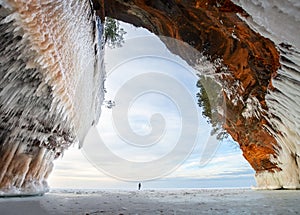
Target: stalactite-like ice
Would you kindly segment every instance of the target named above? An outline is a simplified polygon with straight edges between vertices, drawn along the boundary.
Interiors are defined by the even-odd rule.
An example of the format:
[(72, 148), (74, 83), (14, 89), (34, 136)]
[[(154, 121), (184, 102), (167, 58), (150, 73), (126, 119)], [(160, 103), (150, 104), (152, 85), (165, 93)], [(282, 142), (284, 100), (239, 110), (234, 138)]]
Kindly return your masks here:
[(270, 90), (266, 97), (266, 101), (270, 112), (265, 116), (271, 126), (266, 128), (276, 139), (278, 144), (276, 157), (271, 158), (274, 163), (277, 163), (282, 171), (271, 172), (267, 171), (258, 173), (256, 175), (257, 184), (258, 188), (273, 189), (283, 188), (292, 189), (300, 189), (300, 112), (299, 108), (300, 100), (299, 92), (300, 78), (300, 37), (298, 36), (300, 29), (300, 6), (299, 1), (295, 0), (286, 1), (276, 0), (255, 0), (250, 1), (246, 0), (235, 0), (233, 1), (242, 6), (250, 15), (248, 18), (242, 18), (255, 30), (274, 41), (278, 48), (280, 55), (280, 60), (281, 66), (276, 77), (273, 78), (272, 82), (275, 90)]
[(0, 193), (6, 195), (11, 193), (16, 194), (44, 193), (47, 189), (46, 179), (52, 169), (52, 161), (61, 155), (65, 149), (75, 142), (82, 142), (90, 126), (98, 120), (103, 99), (103, 85), (104, 75), (102, 33), (102, 23), (95, 15), (90, 1), (85, 0), (78, 4), (77, 0), (65, 1), (20, 1), (0, 0), (0, 118)]

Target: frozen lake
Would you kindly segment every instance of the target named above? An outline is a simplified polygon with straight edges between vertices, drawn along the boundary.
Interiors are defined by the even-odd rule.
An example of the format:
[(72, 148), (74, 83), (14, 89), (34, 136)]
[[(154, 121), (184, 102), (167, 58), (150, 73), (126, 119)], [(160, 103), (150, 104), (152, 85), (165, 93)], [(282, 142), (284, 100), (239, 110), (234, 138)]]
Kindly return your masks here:
[(40, 197), (12, 198), (4, 198), (0, 199), (0, 208), (1, 214), (12, 214), (16, 215), (21, 214), (100, 214), (298, 214), (300, 211), (300, 195), (299, 191), (291, 190), (262, 190), (258, 191), (249, 189), (182, 189), (178, 190), (143, 190), (139, 191), (133, 190), (100, 190), (96, 191), (84, 190), (54, 190)]

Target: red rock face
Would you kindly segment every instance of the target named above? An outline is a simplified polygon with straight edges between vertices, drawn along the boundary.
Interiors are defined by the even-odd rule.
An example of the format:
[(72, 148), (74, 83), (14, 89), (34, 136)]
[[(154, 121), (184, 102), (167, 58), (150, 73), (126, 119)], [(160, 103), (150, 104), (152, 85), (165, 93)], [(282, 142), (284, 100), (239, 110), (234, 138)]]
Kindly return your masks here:
[[(268, 123), (263, 117), (267, 110), (265, 96), (268, 90), (272, 90), (271, 78), (274, 77), (279, 66), (279, 55), (274, 45), (270, 40), (265, 38), (251, 30), (239, 17), (237, 13), (243, 16), (247, 16), (243, 9), (235, 5), (229, 0), (212, 1), (204, 0), (174, 0), (170, 1), (156, 0), (125, 0), (127, 1), (109, 0), (103, 1), (99, 0), (99, 11), (105, 11), (105, 15), (146, 28), (158, 35), (168, 36), (185, 42), (192, 46), (200, 52), (209, 57), (212, 61), (218, 58), (223, 59), (223, 64), (230, 70), (230, 75), (223, 76), (220, 81), (229, 86), (238, 81), (242, 87), (235, 96), (241, 98), (236, 103), (232, 102), (232, 98), (224, 92), (224, 97), (226, 100), (226, 122), (224, 127), (227, 131), (239, 144), (243, 152), (244, 156), (254, 169), (257, 172), (268, 170), (272, 172), (280, 170), (278, 166), (270, 161), (270, 157), (276, 156), (276, 151), (277, 141), (266, 131), (265, 127)], [(247, 100), (251, 98), (256, 98), (261, 107), (259, 116), (244, 117), (242, 114), (246, 108)], [(171, 51), (179, 55), (189, 63), (193, 65), (193, 57), (184, 52), (180, 47), (171, 46), (167, 44)]]

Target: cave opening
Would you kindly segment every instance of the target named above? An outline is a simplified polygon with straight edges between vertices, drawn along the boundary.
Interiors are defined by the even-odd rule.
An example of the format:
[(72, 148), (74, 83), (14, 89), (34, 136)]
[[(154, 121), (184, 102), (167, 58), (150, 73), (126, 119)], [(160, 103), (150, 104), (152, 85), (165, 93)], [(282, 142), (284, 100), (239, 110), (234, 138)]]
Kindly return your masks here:
[[(159, 37), (144, 28), (134, 26), (118, 20), (118, 28), (125, 32), (121, 41), (117, 45), (107, 44), (105, 52), (105, 64), (107, 74), (105, 84), (106, 91), (105, 100), (100, 119), (97, 128), (96, 134), (89, 133), (83, 146), (82, 151), (85, 157), (80, 159), (78, 166), (87, 166), (82, 169), (89, 169), (89, 174), (93, 175), (85, 186), (102, 188), (95, 182), (102, 177), (101, 187), (134, 187), (137, 181), (148, 181), (144, 186), (151, 188), (175, 188), (178, 184), (178, 177), (181, 177), (180, 187), (188, 187), (192, 188), (203, 187), (248, 187), (254, 184), (253, 171), (250, 166), (244, 159), (238, 145), (221, 127), (224, 119), (220, 118), (223, 106), (221, 86), (215, 81), (213, 73), (218, 65), (204, 58), (199, 59), (197, 69), (193, 68), (179, 56), (172, 53), (164, 43), (173, 44), (184, 47), (187, 51), (195, 52), (194, 48), (190, 47), (186, 48), (186, 44), (171, 38)], [(58, 167), (54, 169), (49, 181), (52, 187), (60, 186), (59, 178), (62, 177), (60, 167), (67, 168), (69, 160), (79, 156), (77, 151), (71, 149), (66, 152), (63, 160), (55, 162)], [(80, 183), (80, 179), (72, 177), (72, 184)], [(225, 163), (221, 161), (226, 159), (234, 161)], [(71, 186), (64, 181), (64, 186)], [(90, 167), (90, 163), (95, 167)]]
[[(112, 116), (105, 123), (111, 121), (120, 138), (132, 147), (138, 147), (142, 150), (148, 147), (153, 147), (167, 135), (171, 138), (179, 138), (178, 142), (171, 140), (160, 149), (170, 148), (172, 153), (163, 152), (146, 158), (136, 151), (127, 159), (108, 159), (121, 157), (120, 153), (110, 153), (108, 146), (98, 150), (90, 149), (91, 155), (99, 157), (99, 151), (109, 163), (100, 161), (100, 165), (109, 166), (123, 163), (111, 175), (124, 180), (124, 174), (136, 179), (130, 168), (142, 169), (146, 176), (138, 180), (154, 178), (152, 174), (163, 175), (182, 161), (195, 148), (194, 141), (186, 141), (189, 134), (199, 134), (197, 125), (208, 121), (214, 126), (213, 131), (219, 139), (226, 138), (226, 131), (239, 144), (244, 156), (254, 170), (258, 187), (268, 189), (299, 188), (299, 139), (297, 99), (298, 61), (298, 40), (290, 37), (297, 29), (298, 12), (283, 14), (274, 7), (269, 11), (264, 10), (265, 5), (245, 4), (240, 0), (238, 6), (229, 1), (171, 1), (167, 3), (160, 0), (148, 1), (112, 1), (98, 0), (93, 12), (93, 2), (87, 0), (84, 4), (57, 2), (41, 6), (39, 2), (15, 4), (9, 1), (1, 5), (0, 12), (3, 44), (10, 44), (1, 48), (1, 73), (4, 77), (0, 84), (1, 131), (1, 166), (1, 188), (6, 192), (45, 192), (47, 188), (47, 178), (52, 169), (52, 161), (61, 155), (74, 142), (81, 143), (90, 127), (98, 120), (104, 95), (104, 57), (110, 61), (118, 59), (109, 70), (107, 78), (116, 77), (111, 85), (120, 90), (104, 102)], [(136, 51), (134, 57), (129, 49), (109, 55), (114, 49), (104, 55), (100, 31), (105, 16), (114, 18), (144, 27), (158, 36), (164, 48), (155, 46), (150, 36), (130, 39)], [(295, 30), (278, 33), (277, 21), (289, 23)], [(268, 23), (260, 19), (260, 11), (264, 11), (273, 23)], [(170, 135), (167, 129), (179, 124), (180, 131)], [(204, 72), (205, 77), (200, 79), (191, 69)], [(119, 44), (117, 40), (112, 42), (112, 46), (128, 46), (129, 42)], [(63, 25), (53, 21), (53, 16), (63, 18)], [(162, 165), (161, 158), (171, 158), (169, 163)], [(142, 168), (132, 163), (152, 163)], [(224, 99), (225, 108), (219, 108), (218, 103)], [(115, 141), (109, 134), (103, 140)], [(180, 56), (184, 61), (178, 62), (175, 56)], [(122, 149), (124, 145), (114, 145), (118, 149)], [(119, 38), (125, 37), (121, 29)], [(225, 116), (225, 120), (219, 120), (218, 116)], [(107, 95), (114, 91), (106, 89)], [(56, 13), (45, 13), (54, 9)], [(173, 119), (169, 125), (167, 118)]]

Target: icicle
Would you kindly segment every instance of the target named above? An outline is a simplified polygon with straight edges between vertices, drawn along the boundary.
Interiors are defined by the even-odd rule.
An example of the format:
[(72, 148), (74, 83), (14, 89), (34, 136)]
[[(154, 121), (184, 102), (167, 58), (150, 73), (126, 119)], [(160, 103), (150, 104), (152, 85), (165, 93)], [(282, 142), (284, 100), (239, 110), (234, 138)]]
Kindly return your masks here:
[(0, 193), (43, 193), (48, 189), (46, 180), (53, 167), (52, 161), (60, 155), (73, 143), (82, 140), (93, 121), (97, 121), (100, 113), (100, 107), (104, 97), (103, 88), (104, 71), (103, 66), (103, 46), (98, 46), (97, 55), (94, 51), (95, 44), (102, 43), (102, 29), (93, 32), (93, 26), (103, 26), (93, 14), (88, 0), (84, 0), (79, 4), (74, 0), (68, 2), (62, 1), (13, 1), (7, 0), (5, 4), (1, 2), (1, 10), (6, 12), (0, 14), (0, 42), (5, 45), (0, 47), (0, 112), (2, 121), (0, 123)]
[(278, 70), (277, 75), (272, 81), (273, 85), (277, 90), (271, 91), (266, 95), (266, 102), (269, 109), (269, 114), (264, 118), (271, 124), (265, 128), (274, 136), (277, 141), (277, 156), (272, 159), (272, 162), (276, 163), (282, 171), (272, 172), (261, 172), (256, 175), (257, 184), (259, 188), (279, 188), (296, 189), (300, 188), (300, 132), (300, 111), (298, 107), (300, 102), (299, 88), (300, 80), (300, 40), (298, 34), (300, 27), (300, 21), (299, 4), (294, 1), (271, 1), (259, 0), (255, 1), (237, 0), (233, 1), (242, 6), (250, 16), (246, 18), (241, 17), (252, 29), (269, 38), (276, 44), (280, 53), (280, 60), (281, 68)]

